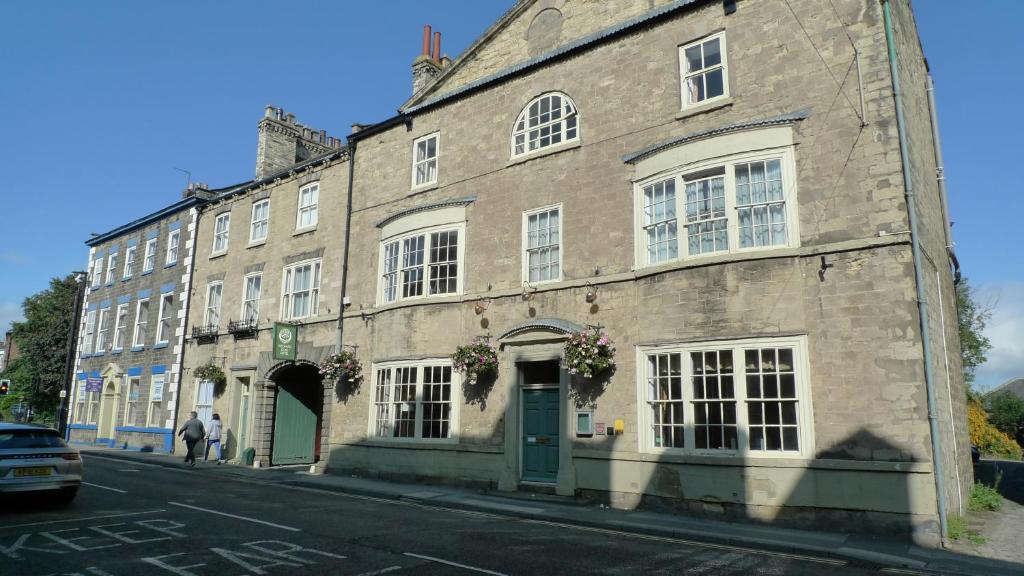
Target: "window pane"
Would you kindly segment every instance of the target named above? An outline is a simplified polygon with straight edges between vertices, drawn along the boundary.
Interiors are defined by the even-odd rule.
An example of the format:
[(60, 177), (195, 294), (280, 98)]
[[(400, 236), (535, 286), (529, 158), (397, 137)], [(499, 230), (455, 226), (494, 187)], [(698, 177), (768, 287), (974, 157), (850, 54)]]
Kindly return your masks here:
[(700, 45), (696, 45), (688, 48), (684, 51), (687, 66), (686, 69), (687, 73), (695, 72), (703, 68), (703, 62)]
[(704, 67), (711, 67), (721, 64), (720, 41), (717, 37), (703, 44)]

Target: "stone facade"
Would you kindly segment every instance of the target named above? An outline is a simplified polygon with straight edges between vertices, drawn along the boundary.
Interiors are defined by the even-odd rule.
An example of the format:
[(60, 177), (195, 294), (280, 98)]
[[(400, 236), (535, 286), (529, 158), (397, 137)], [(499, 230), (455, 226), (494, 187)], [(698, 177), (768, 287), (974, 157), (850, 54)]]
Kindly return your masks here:
[(204, 201), (192, 189), (181, 201), (157, 212), (89, 240), (88, 279), (79, 323), (74, 385), (71, 394), (68, 439), (74, 444), (94, 444), (138, 450), (170, 451), (175, 423), (185, 317), (188, 306), (188, 294), (197, 208)]
[[(948, 234), (937, 184), (925, 65), (908, 1), (891, 0), (909, 151), (902, 156), (881, 4), (856, 0), (740, 1), (653, 1), (522, 0), (451, 64), (427, 47), (413, 65), (415, 93), (395, 118), (353, 131), (346, 145), (270, 106), (259, 124), (256, 180), (220, 189), (188, 208), (187, 270), (147, 285), (101, 286), (87, 294), (81, 333), (103, 302), (172, 282), (189, 307), (178, 313), (174, 358), (149, 348), (117, 358), (80, 355), (75, 364), (80, 379), (95, 373), (113, 383), (126, 368), (165, 363), (179, 421), (192, 411), (224, 421), (226, 457), (244, 462), (249, 449), (256, 465), (314, 464), (321, 470), (583, 496), (626, 507), (644, 504), (705, 515), (905, 534), (924, 544), (938, 541), (937, 469), (941, 463), (946, 510), (956, 513), (972, 483)], [(592, 380), (569, 373), (564, 356), (566, 339), (589, 326), (605, 332), (617, 346), (615, 370)], [(478, 340), (495, 346), (498, 372), (473, 384), (451, 365), (455, 348)], [(714, 50), (724, 52), (722, 95), (699, 102), (702, 92), (685, 90), (687, 49), (709, 50), (699, 89), (713, 91)], [(353, 351), (365, 369), (361, 380), (324, 381), (317, 365), (341, 348)], [(743, 239), (743, 217), (759, 202), (781, 236)], [(91, 240), (90, 260), (153, 225), (153, 220)], [(941, 457), (934, 461), (925, 382), (925, 349), (929, 350)], [(919, 225), (920, 261), (912, 248), (904, 172), (909, 173)], [(550, 137), (521, 126), (552, 120), (562, 141), (529, 150), (526, 141)], [(775, 200), (740, 200), (760, 169), (765, 187)], [(558, 268), (547, 277), (530, 261), (554, 247)], [(929, 332), (923, 339), (914, 266), (920, 267)], [(294, 334), (294, 357), (275, 353), (274, 334)], [(72, 427), (72, 440), (95, 442), (98, 434), (86, 422)], [(545, 252), (530, 243), (558, 215)], [(146, 442), (137, 430), (123, 430), (113, 443)], [(699, 217), (709, 243), (688, 244)], [(223, 381), (195, 376), (211, 366), (223, 372)]]
[[(531, 361), (559, 361), (567, 326), (600, 325), (618, 347), (616, 372), (605, 382), (588, 384), (562, 371), (547, 383), (558, 388), (561, 439), (551, 489), (563, 494), (585, 494), (627, 507), (645, 501), (697, 513), (747, 517), (766, 521), (890, 530), (934, 544), (937, 533), (937, 502), (924, 378), (923, 348), (902, 170), (913, 173), (923, 252), (947, 507), (954, 513), (971, 481), (959, 363), (952, 274), (946, 253), (925, 90), (926, 71), (907, 2), (895, 2), (897, 46), (904, 81), (911, 158), (901, 158), (881, 7), (875, 3), (800, 1), (788, 3), (742, 1), (731, 15), (715, 2), (597, 3), (522, 1), (389, 123), (355, 133), (350, 262), (343, 341), (355, 346), (367, 374), (360, 389), (332, 406), (329, 470), (483, 485), (511, 491), (525, 487), (524, 385)], [(800, 448), (793, 451), (668, 449), (653, 444), (648, 364), (658, 351), (740, 349), (789, 343), (803, 351)], [(642, 189), (663, 175), (678, 174), (680, 197), (689, 165), (716, 172), (715, 158), (755, 157), (767, 150), (791, 159), (789, 242), (773, 249), (741, 250), (646, 264)], [(499, 375), (487, 388), (473, 388), (453, 375), (448, 436), (442, 439), (398, 438), (401, 418), (423, 419), (425, 383), (415, 382), (416, 402), (393, 399), (409, 391), (388, 380), (446, 365), (456, 347), (483, 336), (499, 349)], [(447, 228), (459, 231), (458, 289), (453, 295), (385, 299), (385, 245), (414, 231)], [(538, 153), (510, 156), (509, 134), (530, 100), (553, 91), (568, 96), (578, 111), (578, 139)], [(704, 105), (681, 106), (680, 48), (724, 30), (728, 93)], [(553, 205), (560, 209), (561, 272), (553, 282), (524, 283), (524, 214)], [(410, 189), (413, 141), (437, 133), (439, 149), (436, 185)], [(576, 409), (586, 409), (598, 423), (623, 422), (621, 434), (577, 436), (573, 426)], [(740, 440), (754, 435), (749, 415), (741, 418)], [(690, 416), (700, 402), (684, 393)], [(681, 252), (687, 229), (679, 223)]]
[[(206, 423), (213, 413), (219, 414), (223, 423), (225, 459), (242, 459), (245, 450), (252, 447), (257, 465), (281, 464), (274, 457), (274, 435), (279, 388), (284, 380), (306, 392), (315, 388), (316, 429), (309, 436), (320, 441), (302, 461), (324, 463), (330, 422), (326, 415), (335, 393), (331, 384), (322, 385), (316, 366), (336, 347), (345, 236), (344, 218), (348, 188), (347, 150), (329, 152), (262, 179), (215, 191), (215, 197), (202, 208), (198, 231), (192, 295), (194, 304), (189, 316), (179, 418), (185, 418), (194, 409)], [(319, 264), (318, 304), (317, 310), (296, 320), (282, 312), (290, 304), (282, 302), (285, 270), (307, 261)], [(274, 360), (272, 345), (273, 327), (278, 321), (298, 325), (295, 361)], [(298, 216), (301, 192), (315, 186), (318, 192), (316, 225), (305, 227)], [(207, 383), (193, 376), (197, 367), (213, 364), (224, 371), (225, 383)], [(215, 232), (218, 219), (229, 214), (231, 226), (224, 250), (215, 250)], [(253, 205), (269, 202), (265, 232), (253, 234)], [(247, 283), (260, 279), (260, 290), (254, 301), (258, 310), (245, 309)], [(216, 321), (209, 318), (210, 285), (221, 285)], [(259, 124), (262, 135), (266, 120)]]

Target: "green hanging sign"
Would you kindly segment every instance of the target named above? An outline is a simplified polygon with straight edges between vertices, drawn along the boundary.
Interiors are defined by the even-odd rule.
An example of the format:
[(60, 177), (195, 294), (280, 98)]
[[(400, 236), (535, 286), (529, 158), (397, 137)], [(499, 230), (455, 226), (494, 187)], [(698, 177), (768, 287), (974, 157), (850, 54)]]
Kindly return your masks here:
[(297, 334), (298, 325), (279, 323), (275, 323), (273, 329), (273, 358), (276, 360), (296, 360)]

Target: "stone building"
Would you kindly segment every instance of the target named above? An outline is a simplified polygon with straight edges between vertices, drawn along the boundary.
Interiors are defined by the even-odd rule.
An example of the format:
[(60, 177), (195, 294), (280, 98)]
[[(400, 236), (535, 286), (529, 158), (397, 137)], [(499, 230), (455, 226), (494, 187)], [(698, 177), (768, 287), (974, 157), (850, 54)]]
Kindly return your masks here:
[[(741, 1), (521, 0), (454, 61), (442, 61), (425, 33), (423, 54), (414, 63), (415, 93), (395, 117), (349, 136), (353, 174), (343, 339), (365, 366), (362, 383), (341, 382), (329, 407), (328, 470), (594, 497), (625, 507), (647, 501), (697, 514), (903, 533), (934, 544), (943, 514), (960, 510), (972, 480), (957, 339), (952, 245), (937, 166), (928, 74), (908, 1), (846, 0)], [(590, 380), (569, 374), (563, 352), (568, 335), (596, 330), (615, 341), (615, 370)], [(451, 364), (455, 349), (474, 342), (488, 342), (498, 351), (498, 374), (471, 384)], [(250, 201), (235, 208), (245, 218)]]
[[(342, 141), (297, 122), (294, 115), (270, 106), (258, 125), (257, 179), (212, 191), (213, 198), (201, 208), (197, 237), (196, 253), (179, 410), (179, 420), (194, 409), (206, 424), (215, 413), (221, 416), (225, 437), (223, 444), (226, 459), (238, 459), (252, 447), (259, 466), (323, 462), (327, 444), (332, 388), (322, 386), (317, 364), (337, 346), (345, 231), (344, 220), (348, 190), (348, 152)], [(275, 360), (274, 335), (290, 339), (291, 353)], [(216, 378), (200, 369), (215, 368)]]
[(179, 201), (149, 215), (89, 239), (87, 287), (83, 299), (74, 364), (75, 379), (70, 399), (68, 438), (72, 444), (93, 444), (137, 450), (172, 451), (184, 330), (197, 214), (206, 194), (202, 186), (191, 186)]

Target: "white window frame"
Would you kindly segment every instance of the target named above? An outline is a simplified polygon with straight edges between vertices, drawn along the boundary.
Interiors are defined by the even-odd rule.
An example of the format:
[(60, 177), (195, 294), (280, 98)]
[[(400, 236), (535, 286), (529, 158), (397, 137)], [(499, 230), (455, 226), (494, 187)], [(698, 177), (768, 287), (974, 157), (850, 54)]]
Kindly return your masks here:
[[(250, 229), (249, 243), (253, 244), (266, 241), (269, 233), (270, 203), (270, 199), (263, 199), (253, 203), (251, 208)], [(258, 210), (265, 207), (265, 213), (258, 219)], [(262, 235), (257, 237), (257, 230), (262, 230)]]
[[(440, 132), (437, 131), (414, 140), (412, 150), (412, 166), (411, 189), (417, 189), (434, 185), (438, 182), (440, 147)], [(428, 156), (431, 139), (434, 141), (434, 156)], [(420, 167), (424, 169), (425, 177), (420, 181)], [(424, 148), (424, 157), (419, 156), (421, 143)]]
[(101, 354), (106, 352), (105, 348), (107, 344), (107, 335), (110, 329), (108, 318), (111, 308), (110, 307), (99, 308), (98, 315), (95, 347), (94, 354)]
[(166, 374), (152, 374), (147, 404), (146, 427), (155, 427), (160, 426), (159, 422), (154, 420), (154, 414), (157, 409), (163, 410), (163, 400), (153, 400), (153, 393), (155, 382), (158, 380), (162, 382), (163, 394), (166, 394), (167, 387), (166, 384)]
[[(287, 266), (282, 270), (281, 311), (281, 319), (289, 321), (300, 320), (317, 316), (319, 312), (319, 304), (323, 272), (322, 259), (318, 258), (294, 263)], [(295, 295), (309, 291), (309, 309), (306, 315), (293, 315)], [(296, 290), (294, 285), (297, 270), (310, 266), (310, 287), (306, 290)]]
[[(782, 146), (753, 152), (743, 152), (695, 162), (662, 171), (638, 181), (634, 185), (635, 267), (642, 268), (683, 261), (692, 261), (728, 255), (770, 251), (798, 247), (800, 237), (798, 203), (798, 190), (794, 146)], [(786, 243), (778, 245), (740, 247), (738, 206), (736, 200), (735, 170), (737, 166), (779, 159), (782, 176), (783, 196), (786, 233)], [(686, 214), (686, 177), (719, 168), (724, 168), (725, 204), (727, 223), (728, 250), (689, 255)], [(650, 262), (645, 228), (645, 188), (670, 179), (675, 179), (675, 205), (677, 257)]]
[(89, 310), (86, 315), (85, 329), (81, 346), (81, 354), (92, 354), (94, 349), (94, 341), (96, 329), (96, 325), (98, 310)]
[[(530, 210), (523, 212), (522, 227), (522, 280), (533, 285), (544, 283), (561, 281), (563, 277), (563, 263), (564, 249), (563, 242), (564, 214), (563, 205), (559, 203)], [(533, 249), (529, 248), (529, 224), (530, 218), (546, 213), (550, 216), (550, 212), (558, 212), (558, 222), (557, 239), (554, 244), (549, 243), (546, 247), (549, 250), (553, 247), (558, 250), (557, 264), (559, 273), (554, 277), (544, 280), (531, 280), (530, 275), (530, 265), (529, 258), (531, 250), (543, 250), (545, 247), (538, 247)]]
[[(462, 398), (461, 374), (453, 367), (450, 358), (437, 358), (424, 360), (374, 363), (371, 367), (371, 398), (369, 402), (369, 415), (367, 427), (367, 437), (374, 441), (385, 442), (406, 443), (454, 444), (459, 441), (459, 415)], [(449, 384), (449, 402), (448, 437), (423, 438), (423, 427), (424, 405), (435, 402), (424, 401), (424, 380), (425, 368), (448, 368), (452, 371)], [(396, 385), (395, 377), (397, 369), (414, 369), (416, 373), (415, 394), (414, 400), (416, 411), (413, 427), (414, 437), (394, 437)], [(385, 396), (381, 396), (378, 389), (382, 372), (390, 370), (391, 379), (387, 381), (387, 392)], [(381, 413), (387, 421), (382, 421), (377, 417)], [(377, 410), (381, 406), (387, 406), (386, 410)]]
[(155, 267), (156, 258), (157, 238), (155, 237), (146, 241), (145, 247), (143, 268), (142, 273), (144, 274), (152, 271)]
[[(296, 224), (295, 231), (304, 231), (316, 228), (318, 223), (319, 189), (320, 181), (306, 184), (300, 187), (297, 197)], [(303, 201), (304, 195), (308, 192), (310, 201), (304, 205)], [(302, 223), (304, 215), (309, 215), (309, 222), (305, 224)]]
[(170, 266), (177, 263), (178, 257), (180, 238), (180, 229), (176, 229), (169, 232), (168, 235), (167, 248), (165, 254), (165, 266)]
[(103, 283), (103, 257), (101, 256), (95, 258), (93, 264), (93, 272), (91, 286), (92, 289), (97, 289), (101, 287)]
[[(464, 222), (432, 226), (392, 236), (382, 240), (379, 248), (377, 300), (379, 304), (385, 304), (429, 298), (436, 298), (461, 295), (464, 289), (465, 270), (466, 227)], [(434, 294), (430, 294), (430, 273), (431, 263), (430, 258), (433, 246), (433, 234), (453, 231), (457, 234), (455, 291)], [(405, 241), (420, 236), (424, 237), (423, 262), (414, 267), (421, 270), (422, 294), (403, 297), (403, 272), (415, 268), (405, 266)], [(388, 286), (388, 275), (393, 275), (396, 279), (394, 298), (389, 300), (384, 291)], [(397, 268), (392, 271), (389, 267), (389, 247), (397, 242), (398, 249), (395, 255)]]
[[(640, 451), (646, 453), (688, 454), (721, 457), (770, 458), (787, 458), (808, 459), (814, 456), (814, 425), (807, 339), (805, 335), (774, 338), (756, 338), (645, 346), (637, 346), (636, 351), (637, 373), (638, 439)], [(743, 354), (747, 349), (792, 348), (797, 408), (796, 412), (799, 450), (793, 451), (753, 450), (749, 448), (750, 428), (747, 411), (746, 372)], [(693, 393), (693, 373), (689, 365), (690, 352), (710, 352), (733, 349), (734, 370), (733, 375), (738, 449), (696, 449), (695, 444), (695, 404), (700, 403)], [(681, 386), (684, 409), (684, 448), (655, 446), (653, 425), (649, 400), (648, 355), (677, 353), (682, 355)]]
[(109, 254), (107, 258), (107, 268), (105, 282), (108, 285), (112, 284), (115, 280), (117, 261), (118, 255), (115, 251), (115, 253)]
[[(525, 105), (512, 127), (510, 139), (510, 154), (513, 159), (544, 153), (550, 150), (556, 150), (579, 141), (581, 131), (579, 110), (572, 98), (562, 92), (552, 91), (539, 95)], [(545, 101), (550, 108), (552, 96), (561, 98), (557, 118), (553, 118), (550, 109), (546, 112), (542, 112)], [(536, 116), (531, 109), (535, 104), (538, 106)], [(536, 147), (531, 148), (531, 142), (537, 142)], [(537, 124), (531, 124), (535, 117)]]
[(100, 403), (102, 391), (96, 391), (94, 392), (87, 392), (87, 402), (88, 410), (86, 418), (86, 423), (91, 425), (98, 424)]
[[(242, 284), (242, 302), (240, 318), (243, 322), (247, 322), (251, 321), (257, 323), (259, 319), (259, 308), (262, 295), (262, 272), (255, 272), (244, 276)], [(250, 298), (249, 288), (250, 284), (258, 280), (258, 286), (255, 290), (255, 298)]]
[(174, 304), (173, 299), (173, 291), (169, 292), (165, 292), (160, 295), (160, 303), (158, 317), (156, 344), (168, 344), (170, 335), (173, 331), (173, 326), (171, 323), (172, 309)]
[[(726, 36), (724, 31), (701, 38), (701, 39), (679, 46), (678, 53), (680, 81), (681, 109), (687, 109), (702, 106), (718, 101), (726, 99), (730, 97)], [(687, 49), (700, 46), (703, 60), (703, 44), (718, 39), (721, 57), (721, 63), (691, 71), (687, 71), (688, 61), (685, 54)], [(690, 78), (699, 79), (706, 92), (706, 74), (721, 69), (723, 86), (723, 94), (691, 102), (690, 93), (687, 88)]]
[(73, 415), (74, 422), (84, 424), (87, 418), (88, 394), (86, 391), (86, 381), (83, 379), (78, 379), (76, 386), (77, 386), (75, 400), (75, 411)]
[(118, 351), (123, 350), (125, 342), (125, 331), (127, 326), (129, 302), (118, 304), (115, 313), (115, 321), (112, 344), (112, 351)]
[[(205, 307), (204, 309), (203, 326), (207, 326), (219, 327), (220, 315), (223, 298), (223, 281), (212, 281), (207, 284)], [(216, 292), (216, 299), (213, 300), (214, 292)]]
[[(125, 400), (124, 411), (122, 415), (122, 425), (128, 427), (133, 427), (137, 426), (138, 413), (137, 409), (141, 395), (141, 376), (128, 376), (125, 388)], [(136, 392), (136, 398), (132, 401), (131, 394), (134, 385)], [(134, 412), (133, 417), (129, 421), (129, 412)]]
[(213, 237), (212, 254), (216, 255), (224, 253), (228, 250), (230, 229), (230, 212), (224, 212), (215, 216), (213, 232)]
[(122, 278), (124, 280), (130, 279), (133, 275), (133, 271), (137, 249), (137, 246), (133, 245), (126, 248), (126, 258)]
[[(149, 302), (150, 298), (146, 297), (138, 299), (136, 309), (136, 320), (134, 326), (132, 340), (132, 348), (144, 347), (147, 334), (146, 333), (148, 326)], [(145, 305), (145, 313), (142, 312)]]

